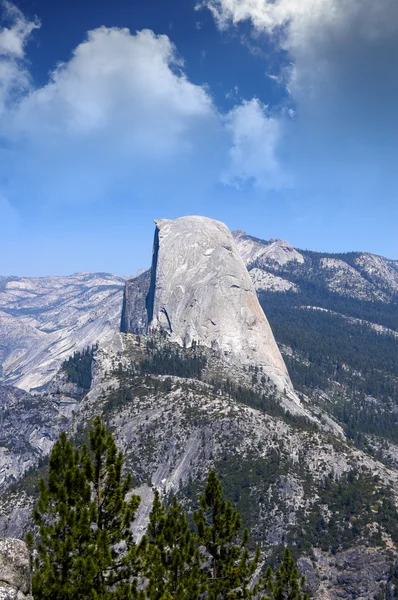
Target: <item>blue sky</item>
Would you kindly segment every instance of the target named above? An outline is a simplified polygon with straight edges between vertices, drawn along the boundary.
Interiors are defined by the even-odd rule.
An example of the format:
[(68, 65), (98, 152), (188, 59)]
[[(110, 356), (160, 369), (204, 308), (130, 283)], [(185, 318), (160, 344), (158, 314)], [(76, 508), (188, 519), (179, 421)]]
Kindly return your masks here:
[(150, 264), (154, 217), (174, 218), (186, 214), (203, 214), (262, 238), (281, 237), (298, 247), (329, 251), (365, 250), (398, 259), (397, 217), (398, 151), (398, 3), (394, 0), (253, 0), (111, 0), (21, 0), (0, 2), (0, 275), (31, 275), (64, 274), (80, 271), (109, 271), (125, 275)]

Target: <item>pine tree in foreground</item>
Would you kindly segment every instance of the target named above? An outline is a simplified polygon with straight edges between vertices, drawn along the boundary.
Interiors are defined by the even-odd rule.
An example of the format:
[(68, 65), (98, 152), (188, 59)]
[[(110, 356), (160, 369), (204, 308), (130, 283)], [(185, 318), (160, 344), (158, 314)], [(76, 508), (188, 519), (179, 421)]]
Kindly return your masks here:
[(241, 526), (241, 517), (229, 501), (224, 500), (222, 488), (215, 472), (210, 470), (204, 492), (199, 498), (200, 508), (194, 513), (194, 520), (197, 528), (199, 544), (204, 548), (206, 553), (202, 567), (206, 576), (206, 597), (212, 600), (249, 598), (254, 595), (254, 591), (250, 587), (252, 576), (259, 562), (259, 549), (251, 561), (247, 546), (249, 539), (248, 529), (244, 530), (242, 536), (238, 537)]
[(48, 484), (42, 479), (39, 484), (40, 494), (33, 516), (38, 529), (36, 543), (32, 534), (28, 534), (28, 541), (35, 551), (33, 583), (33, 593), (35, 600), (128, 600), (144, 596), (137, 590), (137, 579), (142, 567), (141, 560), (142, 548), (134, 543), (131, 527), (140, 499), (133, 495), (128, 501), (125, 497), (131, 486), (131, 477), (122, 477), (123, 455), (118, 451), (112, 435), (106, 431), (99, 417), (97, 417), (89, 434), (90, 449), (84, 446), (81, 452), (73, 448), (65, 433), (61, 434), (50, 455)]
[(200, 555), (195, 536), (191, 533), (186, 516), (176, 498), (174, 496), (170, 507), (166, 507), (161, 503), (159, 493), (156, 491), (147, 531), (148, 543), (147, 547), (148, 583), (146, 590), (147, 598), (151, 600), (189, 600), (198, 598), (202, 589), (201, 581), (202, 577), (200, 566)]
[(36, 600), (167, 600), (235, 600), (262, 596), (262, 600), (308, 600), (303, 590), (306, 581), (300, 575), (292, 557), (287, 549), (281, 565), (274, 573), (268, 568), (265, 579), (252, 588), (253, 575), (259, 564), (259, 549), (251, 559), (247, 547), (249, 536), (247, 529), (241, 533), (241, 516), (224, 497), (221, 485), (214, 471), (209, 473), (204, 492), (199, 498), (200, 508), (194, 514), (197, 533), (191, 531), (181, 505), (173, 498), (170, 506), (164, 506), (156, 492), (146, 535), (138, 546), (133, 540), (132, 523), (140, 501), (138, 496), (127, 496), (131, 487), (131, 476), (123, 476), (123, 455), (118, 450), (112, 435), (107, 432), (98, 416), (89, 433), (89, 446), (76, 451), (65, 433), (61, 434), (50, 455), (48, 481), (39, 480), (40, 495), (33, 514), (37, 530), (36, 540), (30, 533), (28, 539), (33, 551), (33, 595)]
[(84, 446), (83, 451), (84, 470), (92, 490), (92, 522), (96, 573), (94, 581), (94, 590), (99, 598), (114, 598), (126, 600), (137, 597), (137, 578), (142, 568), (141, 557), (142, 547), (135, 544), (132, 531), (132, 523), (140, 502), (140, 497), (134, 494), (126, 501), (126, 496), (132, 485), (132, 475), (123, 476), (122, 472), (124, 460), (122, 452), (118, 451), (112, 434), (107, 432), (99, 417), (96, 417), (89, 433), (90, 451)]
[(38, 540), (34, 547), (33, 534), (28, 534), (28, 543), (35, 548), (34, 571), (32, 586), (35, 600), (64, 600), (90, 598), (95, 568), (90, 553), (92, 546), (90, 487), (81, 467), (81, 453), (73, 448), (65, 433), (61, 433), (50, 454), (48, 484), (42, 478), (39, 482), (40, 496), (33, 513), (34, 521), (38, 528)]

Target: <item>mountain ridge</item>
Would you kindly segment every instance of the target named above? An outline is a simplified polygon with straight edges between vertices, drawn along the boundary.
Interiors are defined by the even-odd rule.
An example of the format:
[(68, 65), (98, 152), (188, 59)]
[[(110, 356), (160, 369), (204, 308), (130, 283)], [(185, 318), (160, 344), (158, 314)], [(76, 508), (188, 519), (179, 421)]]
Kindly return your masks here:
[[(149, 328), (146, 300), (151, 274), (148, 270), (132, 280), (88, 274), (82, 290), (78, 282), (69, 279), (66, 287), (57, 279), (47, 296), (37, 281), (4, 284), (0, 297), (0, 348), (7, 369), (24, 344), (15, 347), (8, 333), (26, 328), (25, 346), (31, 346), (35, 360), (41, 359), (40, 370), (29, 371), (31, 365), (23, 353), (19, 372), (9, 369), (9, 379), (28, 385), (40, 377), (44, 387), (29, 394), (11, 386), (0, 386), (0, 431), (8, 431), (0, 440), (0, 535), (22, 536), (28, 527), (39, 474), (46, 475), (46, 457), (61, 428), (66, 429), (78, 445), (84, 441), (93, 416), (100, 414), (126, 457), (126, 468), (134, 477), (135, 489), (143, 499), (136, 521), (136, 536), (144, 532), (154, 492), (157, 488), (165, 500), (175, 493), (190, 514), (195, 508), (194, 498), (210, 467), (220, 474), (226, 495), (239, 511), (267, 560), (277, 556), (281, 546), (290, 545), (316, 600), (371, 600), (396, 593), (394, 575), (398, 562), (398, 339), (398, 312), (394, 294), (395, 266), (371, 259), (349, 265), (362, 254), (352, 256), (344, 265), (321, 261), (330, 258), (294, 249), (284, 241), (272, 240), (270, 245), (255, 238), (243, 241), (248, 270), (257, 289), (258, 301), (268, 318), (299, 397), (299, 404), (290, 403), (286, 389), (278, 389), (261, 364), (254, 361), (240, 365), (227, 359), (219, 349), (173, 339), (167, 334), (168, 322), (173, 324), (175, 304), (169, 305), (169, 292), (159, 295), (156, 315), (164, 305), (170, 316), (164, 327)], [(49, 336), (57, 337), (57, 354), (45, 349)], [(13, 319), (14, 328), (3, 329), (4, 318)], [(177, 252), (175, 272), (182, 261)], [(174, 269), (166, 269), (173, 283)], [(86, 389), (78, 388), (77, 381), (85, 382)], [(361, 269), (368, 274), (369, 282), (360, 274)], [(20, 311), (13, 315), (3, 309)], [(42, 347), (35, 341), (45, 339)]]
[[(70, 276), (28, 277), (0, 277), (0, 382), (19, 385), (27, 390), (44, 385), (54, 376), (62, 361), (75, 351), (96, 342), (98, 337), (90, 326), (90, 318), (108, 320), (103, 313), (113, 313), (108, 327), (113, 328), (119, 319), (118, 311), (121, 304), (124, 284), (136, 278), (117, 276), (105, 273), (90, 273), (82, 272)], [(309, 260), (315, 259), (319, 263), (322, 259), (345, 260), (342, 274), (339, 266), (327, 263), (322, 267), (312, 267), (306, 281), (311, 281), (318, 276), (323, 286), (333, 293), (355, 299), (359, 297), (371, 302), (375, 300), (384, 304), (395, 304), (398, 291), (398, 279), (394, 278), (391, 285), (383, 284), (383, 271), (376, 281), (373, 272), (373, 280), (364, 279), (364, 274), (357, 265), (352, 277), (350, 268), (355, 257), (374, 257), (382, 259), (398, 273), (398, 262), (366, 252), (325, 253), (293, 249)], [(274, 292), (299, 291), (298, 273), (287, 272), (276, 262), (266, 261), (264, 265), (254, 266), (253, 255), (248, 254), (246, 260), (257, 292)], [(95, 280), (101, 281), (101, 276), (113, 282), (115, 293), (111, 299), (111, 288), (108, 288), (108, 304), (103, 307), (107, 310), (99, 309), (100, 298), (95, 298), (95, 292), (101, 292)], [(87, 279), (87, 292), (91, 293), (98, 308), (82, 305), (73, 307), (73, 301), (77, 304), (80, 292), (81, 279)], [(232, 233), (240, 249), (239, 237), (250, 238), (263, 249), (276, 242), (278, 238), (265, 241), (238, 230)], [(43, 293), (43, 281), (53, 282), (54, 305), (51, 309)], [(78, 343), (69, 328), (75, 326), (88, 330), (86, 335), (81, 335), (82, 343)], [(365, 319), (377, 326), (385, 327), (397, 332), (398, 328), (377, 318)], [(136, 326), (135, 333), (144, 332), (146, 325), (145, 306), (141, 306), (141, 323)], [(28, 346), (41, 344), (41, 351), (30, 357)], [(63, 285), (66, 289), (75, 286), (75, 290), (67, 301)], [(40, 365), (29, 378), (26, 374), (28, 368), (33, 368), (33, 363)], [(75, 313), (74, 323), (67, 323), (68, 311)], [(47, 312), (50, 323), (46, 331), (43, 315)], [(86, 309), (85, 323), (78, 321)], [(41, 313), (41, 319), (35, 321), (35, 313)], [(136, 274), (145, 280), (146, 272)], [(47, 341), (43, 341), (43, 334), (50, 334)], [(57, 314), (57, 305), (64, 303), (64, 311), (60, 306)], [(48, 351), (52, 354), (58, 354), (49, 360)], [(122, 331), (132, 326), (124, 324)], [(22, 340), (22, 344), (16, 340), (17, 335)], [(283, 240), (283, 246), (291, 246)], [(53, 318), (51, 323), (51, 310), (53, 310)], [(21, 375), (22, 368), (26, 375)]]

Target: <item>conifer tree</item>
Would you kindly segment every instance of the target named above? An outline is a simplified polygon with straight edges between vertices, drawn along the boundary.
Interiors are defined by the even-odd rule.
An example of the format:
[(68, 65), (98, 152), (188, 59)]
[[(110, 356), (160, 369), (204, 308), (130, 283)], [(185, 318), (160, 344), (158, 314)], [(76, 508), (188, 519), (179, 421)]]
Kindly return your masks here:
[(265, 584), (267, 595), (263, 596), (263, 600), (309, 600), (309, 596), (303, 590), (305, 583), (305, 577), (300, 576), (295, 562), (289, 550), (285, 549), (282, 563), (277, 570), (273, 574), (271, 567), (268, 567), (265, 579)]
[(100, 418), (96, 417), (89, 433), (90, 449), (83, 445), (82, 451), (75, 450), (65, 433), (61, 434), (50, 455), (48, 485), (42, 479), (39, 484), (40, 496), (34, 511), (34, 520), (39, 529), (36, 544), (31, 533), (28, 542), (35, 548), (37, 557), (34, 562), (33, 589), (35, 600), (126, 600), (143, 597), (143, 592), (137, 592), (137, 580), (141, 567), (142, 545), (137, 546), (134, 542), (131, 526), (140, 501), (138, 496), (133, 495), (126, 501), (126, 495), (131, 486), (131, 476), (123, 477), (123, 454), (118, 451), (112, 434), (106, 432)]
[(119, 598), (125, 600), (132, 598), (136, 591), (137, 577), (141, 568), (141, 547), (135, 544), (132, 531), (132, 523), (140, 502), (139, 496), (133, 495), (126, 501), (126, 496), (132, 485), (132, 475), (123, 476), (122, 472), (124, 460), (122, 452), (118, 451), (112, 434), (107, 432), (99, 417), (96, 417), (89, 433), (90, 451), (83, 446), (83, 459), (85, 474), (92, 487), (92, 517), (96, 573), (94, 581), (94, 590), (99, 598)]
[(214, 471), (210, 471), (204, 493), (199, 497), (200, 507), (194, 514), (194, 520), (197, 528), (199, 544), (206, 550), (203, 567), (206, 574), (207, 596), (210, 600), (249, 598), (254, 594), (250, 587), (250, 580), (259, 562), (259, 550), (257, 550), (254, 559), (250, 560), (248, 548), (249, 534), (246, 528), (240, 538), (239, 533), (241, 526), (241, 518), (230, 502), (224, 499), (221, 485)]
[(187, 519), (177, 499), (173, 497), (171, 506), (166, 508), (162, 505), (158, 491), (156, 491), (147, 531), (148, 541), (147, 552), (148, 570), (147, 575), (148, 579), (147, 596), (148, 600), (164, 600), (169, 599), (178, 600), (198, 598), (201, 590), (201, 583), (200, 556), (195, 537), (190, 531)]
[[(91, 491), (81, 466), (81, 454), (73, 448), (65, 433), (61, 433), (50, 454), (48, 484), (42, 478), (39, 482), (40, 496), (33, 513), (34, 521), (38, 528), (38, 541), (35, 547), (34, 572), (32, 583), (34, 600), (64, 600), (89, 598), (95, 569), (90, 553), (91, 542), (90, 497)], [(28, 534), (28, 543), (33, 546), (33, 535)]]

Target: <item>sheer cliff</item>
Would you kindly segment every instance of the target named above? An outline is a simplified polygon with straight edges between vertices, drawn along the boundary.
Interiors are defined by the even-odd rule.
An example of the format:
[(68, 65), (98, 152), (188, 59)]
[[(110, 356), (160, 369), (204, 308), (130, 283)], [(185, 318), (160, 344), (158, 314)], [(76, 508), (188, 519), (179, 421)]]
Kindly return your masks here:
[[(264, 372), (277, 386), (279, 390), (291, 388), (289, 376), (266, 317), (258, 301), (255, 289), (229, 230), (223, 223), (205, 217), (192, 216), (171, 220), (161, 219), (156, 221), (156, 226), (150, 282), (146, 302), (148, 331), (162, 331), (171, 342), (175, 342), (184, 347), (190, 347), (194, 344), (204, 345), (218, 352), (225, 360), (264, 368)], [(136, 300), (141, 290), (138, 280), (130, 286), (126, 285), (122, 324), (122, 330), (138, 334), (143, 318), (136, 314)], [(130, 318), (131, 311), (136, 316)]]

